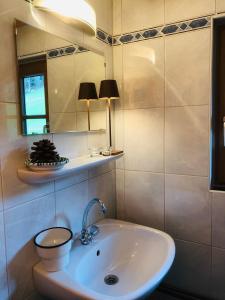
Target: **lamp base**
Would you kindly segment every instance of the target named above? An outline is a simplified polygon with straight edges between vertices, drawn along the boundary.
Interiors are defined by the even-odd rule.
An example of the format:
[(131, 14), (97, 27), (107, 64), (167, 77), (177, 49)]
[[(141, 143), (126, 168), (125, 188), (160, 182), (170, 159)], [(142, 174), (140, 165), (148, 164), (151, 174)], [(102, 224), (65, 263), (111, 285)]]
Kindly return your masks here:
[(118, 155), (124, 153), (124, 151), (122, 150), (112, 150), (111, 153), (111, 155)]
[(124, 153), (124, 151), (122, 150), (112, 150), (110, 151), (109, 149), (108, 151), (104, 151), (100, 152), (100, 155), (107, 156), (111, 156), (112, 155), (113, 156), (118, 155)]

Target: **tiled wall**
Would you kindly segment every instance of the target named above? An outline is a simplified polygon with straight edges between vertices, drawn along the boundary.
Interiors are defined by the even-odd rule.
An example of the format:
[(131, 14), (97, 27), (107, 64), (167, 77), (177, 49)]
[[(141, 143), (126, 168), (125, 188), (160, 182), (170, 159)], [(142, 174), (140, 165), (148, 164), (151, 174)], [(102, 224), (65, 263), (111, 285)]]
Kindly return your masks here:
[[(209, 192), (208, 178), (209, 174), (209, 114), (210, 92), (210, 46), (211, 42), (210, 19), (212, 15), (225, 11), (225, 0), (220, 0), (114, 0), (113, 35), (117, 37), (128, 36), (129, 43), (124, 43), (124, 39), (113, 47), (114, 75), (119, 83), (121, 100), (116, 103), (115, 128), (116, 149), (124, 148), (126, 156), (117, 163), (116, 177), (118, 217), (127, 220), (165, 230), (175, 239), (177, 252), (175, 262), (164, 283), (187, 292), (218, 300), (225, 300), (225, 194)], [(187, 31), (183, 30), (184, 26), (178, 28), (172, 27), (172, 34), (161, 34), (145, 40), (139, 36), (129, 37), (130, 33), (145, 31), (149, 28), (163, 28), (173, 24), (191, 24), (192, 20), (205, 18), (208, 23), (199, 20), (193, 23)]]
[[(101, 197), (106, 203), (109, 208), (109, 215), (114, 216), (115, 206), (115, 177), (113, 165), (109, 165), (78, 174), (69, 178), (38, 186), (30, 186), (20, 181), (17, 176), (17, 169), (22, 166), (28, 150), (34, 140), (40, 137), (22, 137), (20, 133), (18, 95), (17, 87), (15, 45), (13, 25), (15, 18), (29, 24), (45, 30), (88, 48), (99, 51), (105, 54), (107, 63), (106, 72), (109, 79), (112, 75), (112, 47), (94, 38), (88, 37), (76, 29), (62, 23), (53, 16), (47, 16), (43, 13), (33, 10), (28, 2), (21, 0), (0, 0), (0, 120), (0, 173), (1, 177), (0, 192), (0, 300), (13, 299), (14, 300), (39, 299), (35, 294), (32, 279), (32, 265), (39, 261), (32, 243), (32, 237), (40, 230), (54, 224), (70, 226), (76, 233), (80, 230), (82, 214), (87, 201), (95, 196)], [(64, 134), (48, 135), (49, 139), (54, 141), (60, 154), (72, 158), (87, 153), (89, 147), (106, 145), (107, 141), (107, 134), (71, 134)], [(98, 27), (112, 34), (112, 0), (99, 1), (91, 0), (91, 4), (95, 7), (97, 14)]]

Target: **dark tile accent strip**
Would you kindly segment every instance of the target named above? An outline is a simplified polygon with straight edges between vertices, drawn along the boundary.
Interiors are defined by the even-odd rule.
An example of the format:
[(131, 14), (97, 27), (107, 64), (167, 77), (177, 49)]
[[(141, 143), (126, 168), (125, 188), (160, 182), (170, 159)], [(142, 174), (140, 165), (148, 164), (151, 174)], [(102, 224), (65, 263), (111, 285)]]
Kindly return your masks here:
[(76, 50), (77, 49), (73, 46), (69, 46), (71, 47), (67, 47), (65, 50), (65, 53), (70, 54), (74, 53)]
[[(96, 33), (96, 38), (101, 41), (111, 46), (115, 46), (130, 43), (148, 39), (156, 38), (162, 36), (170, 35), (198, 29), (209, 27), (211, 26), (211, 16), (207, 16), (199, 18), (185, 21), (172, 24), (168, 24), (164, 26), (152, 28), (148, 28), (140, 31), (137, 31), (119, 35), (113, 36), (107, 33), (98, 27)], [(24, 0), (27, 2), (32, 3), (33, 0)], [(66, 55), (64, 49), (62, 55)], [(67, 54), (71, 54), (70, 53), (66, 51)], [(58, 57), (58, 55), (54, 57)], [(55, 50), (57, 49), (52, 49)]]
[(207, 20), (204, 18), (202, 19), (200, 19), (192, 21), (189, 25), (191, 28), (198, 28), (203, 27), (207, 24)]
[(50, 59), (58, 57), (60, 57), (75, 54), (83, 52), (87, 52), (88, 50), (86, 48), (76, 45), (69, 45), (71, 46), (64, 47), (57, 49), (52, 49), (47, 51), (47, 58)]
[(105, 32), (99, 28), (97, 28), (96, 37), (96, 38), (105, 43), (111, 46), (112, 46), (113, 41), (113, 37), (109, 34)]
[(184, 30), (187, 28), (187, 24), (186, 23), (182, 23), (180, 26), (181, 29)]
[(193, 30), (209, 27), (211, 26), (211, 17), (209, 16), (208, 16), (200, 18), (171, 24), (169, 24), (161, 27), (151, 28), (145, 30), (128, 33), (115, 36), (113, 36), (112, 41), (112, 45), (115, 46), (148, 39), (156, 38), (161, 36), (165, 36), (173, 34), (180, 33)]
[(149, 29), (151, 30), (147, 30), (141, 35), (145, 38), (150, 38), (155, 37), (158, 33), (159, 32), (155, 29)]
[(107, 33), (106, 35), (102, 30), (101, 32), (98, 28), (97, 33), (97, 38), (99, 38), (101, 40), (105, 41), (107, 37)]
[(165, 35), (168, 34), (174, 33), (178, 31), (177, 30), (180, 28), (176, 25), (168, 25), (170, 26), (165, 26), (162, 30), (162, 31)]
[(120, 39), (121, 42), (123, 43), (127, 43), (132, 41), (134, 36), (132, 34), (128, 34), (126, 35), (122, 35)]
[[(70, 46), (54, 49), (47, 50), (47, 52), (42, 52), (42, 54), (46, 54), (47, 58), (47, 59), (51, 59), (69, 55), (81, 53), (89, 51), (89, 50), (83, 47), (76, 45), (70, 45)], [(40, 55), (40, 51), (39, 53), (34, 53), (27, 55), (19, 57), (19, 59), (22, 59), (26, 57)]]

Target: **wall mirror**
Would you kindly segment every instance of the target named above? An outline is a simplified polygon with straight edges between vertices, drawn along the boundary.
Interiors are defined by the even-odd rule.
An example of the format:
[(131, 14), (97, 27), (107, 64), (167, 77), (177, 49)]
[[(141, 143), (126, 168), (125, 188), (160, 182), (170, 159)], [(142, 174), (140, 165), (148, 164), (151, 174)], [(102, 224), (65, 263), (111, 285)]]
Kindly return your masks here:
[(21, 119), (22, 131), (23, 135), (29, 135), (51, 133), (93, 131), (106, 130), (106, 124), (107, 106), (104, 100), (95, 100), (87, 101), (78, 99), (80, 83), (85, 82), (94, 82), (98, 93), (101, 80), (105, 79), (105, 57), (99, 54), (44, 31), (31, 26), (16, 20), (16, 46), (18, 65), (18, 72), (20, 95)]

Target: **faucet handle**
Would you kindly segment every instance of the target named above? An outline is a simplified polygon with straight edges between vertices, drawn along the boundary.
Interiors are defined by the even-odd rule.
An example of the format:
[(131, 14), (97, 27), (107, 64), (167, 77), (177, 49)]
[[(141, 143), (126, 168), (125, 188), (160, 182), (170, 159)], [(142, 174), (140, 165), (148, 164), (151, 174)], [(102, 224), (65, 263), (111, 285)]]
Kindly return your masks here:
[(82, 229), (81, 233), (80, 240), (83, 245), (87, 245), (92, 241), (92, 237), (88, 230), (84, 229)]
[(107, 210), (107, 208), (104, 202), (99, 199), (99, 203), (100, 203), (103, 214), (106, 214)]
[(97, 235), (99, 232), (100, 231), (98, 226), (96, 225), (92, 225), (89, 230), (89, 232), (92, 237)]

